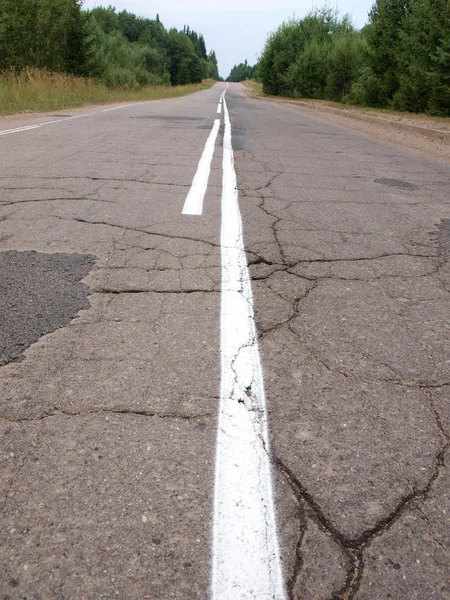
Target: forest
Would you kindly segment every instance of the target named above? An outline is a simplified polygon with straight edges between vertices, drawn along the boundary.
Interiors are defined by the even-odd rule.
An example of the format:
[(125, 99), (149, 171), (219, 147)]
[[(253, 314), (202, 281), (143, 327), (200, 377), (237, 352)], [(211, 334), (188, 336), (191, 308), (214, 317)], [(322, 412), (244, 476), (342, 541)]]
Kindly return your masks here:
[(257, 72), (256, 65), (252, 66), (248, 64), (247, 60), (245, 62), (234, 66), (231, 71), (229, 77), (228, 75), (227, 81), (232, 82), (238, 82), (251, 79), (257, 79)]
[(368, 16), (368, 24), (361, 30), (356, 29), (348, 16), (339, 17), (337, 12), (326, 7), (311, 12), (303, 18), (286, 21), (269, 36), (256, 67), (258, 78), (267, 94), (328, 100), (450, 117), (450, 0), (376, 0)]
[(55, 73), (60, 73), (97, 79), (112, 87), (122, 86), (132, 89), (150, 85), (182, 85), (200, 82), (206, 78), (219, 79), (216, 55), (212, 49), (208, 52), (203, 35), (186, 26), (180, 31), (174, 28), (166, 29), (157, 15), (152, 19), (141, 17), (125, 10), (118, 12), (112, 6), (83, 10), (81, 0), (0, 0), (0, 71), (21, 71), (28, 68), (36, 68)]

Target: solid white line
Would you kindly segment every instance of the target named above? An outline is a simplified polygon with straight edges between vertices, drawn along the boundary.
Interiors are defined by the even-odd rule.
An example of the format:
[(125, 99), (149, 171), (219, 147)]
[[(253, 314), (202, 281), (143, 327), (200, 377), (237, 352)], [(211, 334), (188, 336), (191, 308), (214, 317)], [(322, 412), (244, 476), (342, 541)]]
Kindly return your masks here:
[[(0, 130), (0, 136), (3, 136), (11, 134), (30, 130), (39, 128), (48, 125), (58, 124), (62, 122), (81, 118), (85, 118), (91, 116), (102, 113), (120, 109), (130, 106), (130, 104), (126, 104), (96, 111), (91, 113), (85, 113), (78, 115), (74, 115), (69, 117), (57, 119), (33, 125), (27, 126), (6, 130)], [(136, 104), (143, 104), (141, 103), (133, 103)]]
[(251, 283), (245, 255), (231, 136), (231, 125), (225, 97), (224, 98), (224, 118), (222, 216), (221, 244), (222, 250), (221, 360), (221, 395), (217, 436), (213, 543), (212, 600), (286, 600), (276, 528), (269, 450), (268, 429), (264, 387), (254, 319)]
[(89, 113), (85, 113), (55, 120), (45, 122), (33, 125), (16, 128), (7, 130), (0, 130), (0, 136), (3, 136), (26, 131), (39, 128), (47, 125), (51, 125), (71, 120), (93, 116), (99, 114), (116, 110), (135, 105), (148, 103), (153, 101), (147, 101), (145, 102), (141, 102), (129, 103), (124, 105), (116, 106), (96, 111)]
[(8, 135), (14, 133), (31, 130), (31, 129), (35, 129), (40, 127), (40, 125), (33, 125), (31, 126), (26, 126), (18, 128), (7, 130), (0, 131), (0, 136)]
[(206, 193), (213, 155), (214, 154), (215, 144), (220, 125), (220, 119), (216, 119), (214, 125), (208, 138), (190, 189), (181, 214), (188, 215), (201, 215), (203, 211), (203, 201)]

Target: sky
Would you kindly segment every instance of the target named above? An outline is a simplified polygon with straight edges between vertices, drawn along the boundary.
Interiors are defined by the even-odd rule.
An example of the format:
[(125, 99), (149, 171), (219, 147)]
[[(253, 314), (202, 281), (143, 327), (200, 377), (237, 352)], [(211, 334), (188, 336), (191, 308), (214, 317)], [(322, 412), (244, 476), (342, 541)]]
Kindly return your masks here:
[(82, 5), (86, 9), (102, 6), (113, 5), (119, 11), (124, 9), (137, 15), (152, 18), (158, 13), (162, 22), (166, 28), (175, 27), (181, 30), (185, 24), (204, 35), (207, 48), (215, 50), (219, 65), (220, 76), (227, 78), (233, 66), (247, 59), (250, 64), (255, 63), (264, 46), (268, 34), (275, 29), (284, 21), (294, 16), (300, 19), (314, 7), (321, 7), (327, 4), (333, 8), (338, 8), (341, 15), (348, 13), (352, 16), (354, 25), (361, 28), (366, 22), (368, 13), (374, 0), (274, 0), (227, 0), (221, 2), (211, 0), (85, 0)]

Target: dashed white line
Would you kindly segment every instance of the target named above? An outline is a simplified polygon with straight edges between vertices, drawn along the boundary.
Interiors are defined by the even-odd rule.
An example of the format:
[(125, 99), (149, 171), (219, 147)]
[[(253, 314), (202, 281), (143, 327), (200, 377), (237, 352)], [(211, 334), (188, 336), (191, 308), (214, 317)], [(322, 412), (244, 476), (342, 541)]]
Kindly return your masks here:
[(222, 260), (221, 349), (221, 395), (217, 439), (213, 539), (212, 600), (286, 600), (276, 528), (269, 449), (268, 428), (263, 379), (255, 326), (251, 285), (244, 249), (231, 135), (231, 125), (225, 97), (223, 102), (225, 125), (223, 152), (222, 227), (221, 234)]
[(222, 106), (224, 98), (225, 91), (224, 90), (221, 94), (218, 106), (217, 113), (220, 114), (221, 114), (222, 110)]
[(220, 119), (216, 119), (214, 125), (208, 138), (190, 189), (181, 214), (188, 215), (201, 215), (203, 211), (203, 202), (207, 189), (213, 155), (214, 154), (215, 144), (220, 125)]

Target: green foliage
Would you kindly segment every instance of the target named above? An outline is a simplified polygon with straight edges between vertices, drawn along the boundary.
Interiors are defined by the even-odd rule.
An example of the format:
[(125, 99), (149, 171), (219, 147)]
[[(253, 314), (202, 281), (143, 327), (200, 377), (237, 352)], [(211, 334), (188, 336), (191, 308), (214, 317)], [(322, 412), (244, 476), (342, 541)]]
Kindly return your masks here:
[(353, 84), (359, 75), (364, 64), (364, 58), (367, 53), (367, 47), (365, 39), (359, 32), (355, 32), (348, 22), (333, 36), (327, 63), (328, 72), (325, 90), (325, 97), (331, 100), (340, 101), (346, 98), (350, 92)]
[(227, 81), (232, 82), (238, 82), (256, 78), (257, 72), (257, 66), (250, 66), (246, 59), (245, 62), (234, 66), (231, 71), (229, 77), (228, 75)]
[(207, 58), (206, 73), (206, 78), (210, 78), (216, 80), (224, 80), (219, 77), (218, 63), (217, 60), (216, 55), (214, 51), (210, 51)]
[(358, 70), (360, 59), (358, 55), (360, 48), (359, 34), (353, 28), (347, 16), (340, 20), (336, 12), (327, 7), (310, 13), (303, 19), (290, 21), (281, 25), (277, 31), (269, 37), (259, 62), (259, 75), (266, 93), (298, 97), (341, 99), (347, 94)]
[(410, 8), (410, 2), (406, 0), (376, 0), (369, 15), (369, 24), (365, 30), (369, 50), (366, 63), (371, 69), (376, 81), (377, 96), (375, 106), (387, 106), (392, 99), (398, 88), (400, 72), (400, 54), (401, 36), (407, 14)]
[(282, 24), (267, 40), (258, 65), (258, 75), (265, 93), (297, 97), (319, 98), (375, 106), (450, 116), (450, 0), (376, 0), (369, 14), (369, 24), (360, 31), (354, 29), (348, 17), (339, 18), (337, 13), (327, 8), (314, 11), (301, 20), (293, 19)]
[(95, 8), (90, 11), (83, 11), (79, 0), (0, 0), (0, 70), (14, 69), (19, 70), (35, 67), (55, 72), (94, 77), (103, 80), (107, 85), (134, 88), (150, 85), (199, 83), (205, 78), (219, 78), (215, 52), (207, 53), (204, 37), (187, 27), (182, 31), (166, 30), (157, 15), (155, 19), (140, 17), (125, 10), (118, 12), (113, 6)]
[(429, 111), (435, 114), (450, 114), (448, 96), (450, 92), (449, 83), (450, 70), (449, 68), (448, 51), (450, 39), (450, 23), (449, 4), (448, 0), (435, 0), (426, 2), (415, 0), (410, 3), (409, 11), (404, 20), (404, 26), (400, 36), (399, 55), (400, 74), (398, 90), (394, 96), (393, 103), (396, 108), (417, 112)]
[(0, 0), (0, 69), (33, 67), (44, 68), (54, 71), (63, 71), (81, 75), (89, 52), (85, 18), (81, 11), (81, 6), (79, 0), (20, 0)]
[(94, 103), (104, 103), (132, 101), (141, 101), (180, 97), (197, 91), (209, 88), (213, 85), (213, 81), (206, 81), (199, 84), (191, 84), (187, 86), (149, 86), (131, 90), (123, 87), (112, 88), (108, 87), (101, 81), (95, 79), (64, 74), (49, 73), (45, 70), (30, 67), (20, 72), (11, 70), (0, 73), (0, 114), (7, 114), (25, 110), (54, 110)]

